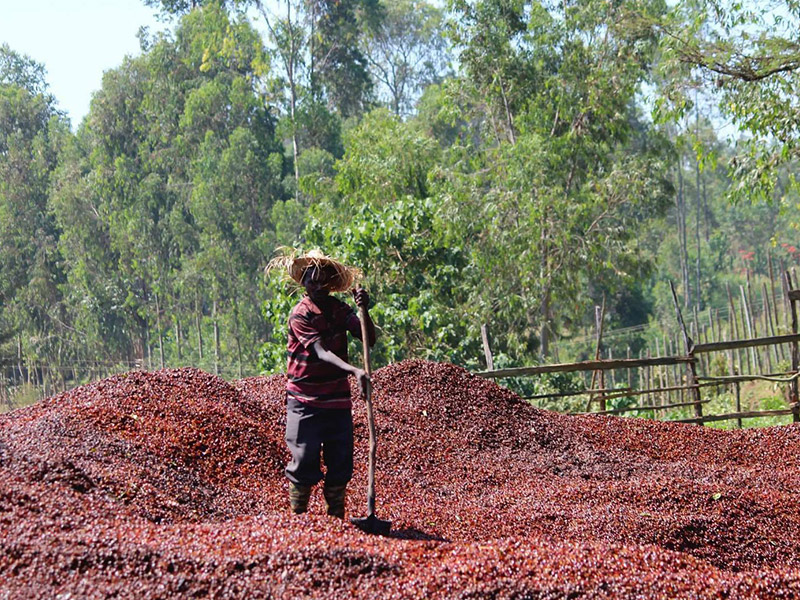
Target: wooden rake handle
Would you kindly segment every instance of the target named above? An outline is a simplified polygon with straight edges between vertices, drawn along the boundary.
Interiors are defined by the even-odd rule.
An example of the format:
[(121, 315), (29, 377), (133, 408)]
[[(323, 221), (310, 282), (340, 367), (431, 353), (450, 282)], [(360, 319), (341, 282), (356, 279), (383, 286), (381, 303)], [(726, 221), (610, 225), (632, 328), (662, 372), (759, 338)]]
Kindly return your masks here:
[[(373, 516), (375, 513), (375, 466), (377, 446), (376, 432), (372, 402), (372, 387), (371, 380), (367, 382), (365, 390), (365, 398), (369, 431), (369, 452), (368, 475), (367, 506), (368, 516)], [(369, 340), (366, 318), (366, 309), (363, 307), (359, 307), (359, 315), (361, 324), (364, 370), (370, 378), (371, 374)]]

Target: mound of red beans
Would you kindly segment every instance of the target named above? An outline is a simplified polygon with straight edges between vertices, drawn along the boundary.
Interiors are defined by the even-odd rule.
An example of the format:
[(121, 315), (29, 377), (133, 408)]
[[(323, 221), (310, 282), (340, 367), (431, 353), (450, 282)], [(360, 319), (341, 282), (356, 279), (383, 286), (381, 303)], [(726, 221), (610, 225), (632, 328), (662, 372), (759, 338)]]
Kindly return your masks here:
[[(0, 417), (0, 598), (466, 598), (800, 598), (800, 429), (796, 426), (728, 431), (634, 419), (597, 416), (565, 416), (532, 408), (508, 390), (449, 364), (408, 361), (382, 368), (373, 375), (378, 440), (377, 517), (393, 522), (390, 537), (369, 536), (347, 522), (326, 516), (320, 488), (313, 492), (309, 513), (297, 517), (288, 511), (284, 434), (284, 376), (254, 377), (231, 383), (191, 368), (116, 375)], [(348, 517), (366, 517), (367, 426), (363, 401), (355, 397), (356, 473), (349, 489)]]

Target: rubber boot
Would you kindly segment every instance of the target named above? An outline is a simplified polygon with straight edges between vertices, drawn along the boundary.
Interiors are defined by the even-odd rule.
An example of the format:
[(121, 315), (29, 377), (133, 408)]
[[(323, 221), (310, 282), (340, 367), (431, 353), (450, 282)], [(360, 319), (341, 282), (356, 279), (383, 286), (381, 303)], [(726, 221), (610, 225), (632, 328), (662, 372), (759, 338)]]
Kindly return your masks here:
[(300, 514), (306, 512), (307, 510), (312, 488), (311, 486), (306, 486), (289, 482), (289, 494), (291, 510), (296, 514)]
[(327, 506), (327, 513), (329, 516), (333, 516), (344, 519), (345, 513), (345, 501), (347, 484), (335, 486), (330, 486), (326, 484), (323, 489), (323, 493)]

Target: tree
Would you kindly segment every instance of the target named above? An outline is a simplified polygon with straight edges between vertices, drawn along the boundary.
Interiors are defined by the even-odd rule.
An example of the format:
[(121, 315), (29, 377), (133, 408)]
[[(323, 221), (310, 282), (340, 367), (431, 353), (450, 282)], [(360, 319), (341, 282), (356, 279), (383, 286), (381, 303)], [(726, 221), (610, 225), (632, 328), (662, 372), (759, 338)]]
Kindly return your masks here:
[(0, 348), (4, 341), (15, 339), (17, 353), (24, 354), (28, 360), (51, 360), (62, 351), (64, 340), (55, 334), (62, 331), (63, 306), (59, 285), (63, 279), (61, 261), (56, 244), (59, 233), (48, 206), (48, 194), (60, 149), (69, 135), (68, 122), (54, 109), (54, 99), (48, 94), (43, 67), (28, 57), (17, 53), (4, 44), (0, 48)]
[(321, 96), (326, 99), (328, 108), (345, 118), (361, 115), (367, 110), (373, 85), (367, 67), (367, 60), (361, 49), (362, 30), (359, 22), (373, 23), (380, 18), (377, 0), (355, 0), (336, 2), (321, 0), (308, 0), (308, 7), (310, 32), (310, 61), (309, 86), (312, 96), (316, 101)]
[(691, 111), (695, 90), (700, 89), (717, 99), (720, 113), (749, 135), (739, 140), (737, 156), (730, 162), (730, 174), (735, 183), (728, 192), (732, 200), (779, 201), (791, 206), (796, 183), (794, 176), (781, 178), (782, 167), (796, 162), (800, 153), (798, 141), (798, 104), (796, 92), (800, 66), (800, 45), (797, 40), (800, 27), (800, 7), (793, 1), (745, 4), (720, 0), (681, 2), (676, 5), (663, 25), (664, 73), (668, 81), (660, 103), (661, 119), (677, 119)]
[(493, 319), (508, 336), (509, 352), (547, 356), (551, 339), (566, 322), (562, 315), (582, 313), (583, 293), (594, 282), (611, 282), (637, 276), (640, 261), (629, 229), (639, 218), (664, 212), (669, 195), (663, 142), (655, 132), (645, 131), (633, 105), (637, 88), (647, 76), (658, 37), (650, 19), (665, 9), (663, 3), (576, 1), (553, 6), (537, 2), (482, 0), (472, 2), (454, 0), (449, 5), (459, 16), (454, 28), (461, 61), (469, 78), (455, 97), (467, 111), (461, 121), (475, 125), (481, 144), (470, 143), (459, 154), (472, 163), (466, 171), (454, 172), (449, 182), (452, 202), (445, 206), (453, 224), (453, 234), (476, 240), (472, 251), (480, 273), (493, 273), (492, 284), (476, 285), (475, 307), (483, 319)]
[(180, 354), (183, 327), (193, 320), (198, 327), (197, 355), (202, 353), (201, 341), (208, 312), (215, 334), (215, 365), (218, 369), (221, 351), (231, 350), (240, 366), (252, 362), (246, 351), (265, 335), (256, 307), (258, 284), (251, 275), (266, 258), (266, 247), (271, 245), (271, 202), (283, 197), (284, 164), (280, 145), (275, 139), (275, 122), (259, 90), (269, 62), (258, 35), (243, 18), (233, 19), (218, 5), (212, 4), (184, 15), (174, 37), (160, 36), (145, 54), (106, 74), (80, 135), (82, 155), (61, 185), (55, 210), (64, 230), (63, 240), (72, 283), (98, 310), (82, 314), (101, 340), (119, 340), (110, 350), (116, 357), (134, 347), (137, 358), (149, 359), (150, 347), (158, 349), (160, 363), (169, 358), (170, 346)]
[(399, 0), (382, 4), (386, 16), (377, 26), (369, 30), (362, 42), (372, 78), (381, 85), (381, 95), (394, 113), (399, 116), (408, 116), (412, 111), (414, 102), (426, 85), (439, 82), (449, 69), (450, 59), (446, 43), (443, 12), (438, 8), (422, 0)]
[[(339, 163), (334, 188), (322, 190), (310, 210), (310, 218), (302, 236), (303, 246), (324, 248), (339, 258), (364, 270), (373, 303), (371, 313), (384, 332), (375, 350), (376, 362), (396, 361), (410, 356), (468, 364), (475, 359), (480, 343), (479, 324), (472, 322), (469, 309), (465, 304), (469, 291), (463, 284), (468, 257), (463, 245), (447, 239), (439, 221), (438, 200), (432, 196), (427, 180), (441, 156), (437, 143), (416, 127), (407, 126), (383, 108), (370, 112), (345, 138), (345, 155)], [(274, 278), (270, 283), (270, 299), (265, 303), (264, 312), (274, 331), (283, 331), (293, 300), (282, 282)], [(267, 372), (285, 368), (285, 339), (275, 336), (262, 349), (262, 366)]]

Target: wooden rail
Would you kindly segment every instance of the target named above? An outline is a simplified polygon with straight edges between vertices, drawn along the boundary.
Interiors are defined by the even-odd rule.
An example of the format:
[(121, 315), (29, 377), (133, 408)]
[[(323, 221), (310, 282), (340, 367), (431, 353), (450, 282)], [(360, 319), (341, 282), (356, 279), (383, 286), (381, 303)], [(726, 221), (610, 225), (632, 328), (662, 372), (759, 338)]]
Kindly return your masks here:
[[(621, 414), (627, 412), (632, 412), (650, 410), (657, 410), (695, 405), (695, 401), (693, 400), (688, 402), (682, 402), (660, 405), (647, 405), (632, 407), (628, 407), (603, 411), (580, 413), (570, 413), (570, 414), (593, 415), (606, 415)], [(701, 403), (705, 404), (711, 401), (711, 399), (705, 399), (700, 401)]]
[(757, 338), (697, 344), (691, 347), (692, 354), (697, 354), (727, 350), (736, 349), (748, 348), (771, 345), (791, 343), (800, 341), (800, 334), (788, 334), (782, 335)]
[(793, 414), (797, 407), (797, 405), (789, 408), (783, 409), (756, 411), (749, 411), (716, 415), (708, 415), (701, 417), (673, 420), (668, 422), (689, 423), (702, 423), (738, 419), (788, 415)]
[(583, 395), (602, 394), (606, 394), (614, 392), (633, 392), (632, 388), (606, 388), (604, 389), (589, 389), (567, 392), (557, 392), (526, 396), (521, 398), (527, 400), (535, 399), (558, 398)]
[(476, 375), (486, 378), (500, 378), (542, 374), (560, 372), (570, 372), (632, 368), (647, 366), (657, 366), (693, 363), (696, 359), (692, 357), (676, 356), (678, 357), (664, 357), (629, 359), (595, 360), (572, 363), (566, 363), (502, 369), (490, 371), (477, 372)]

